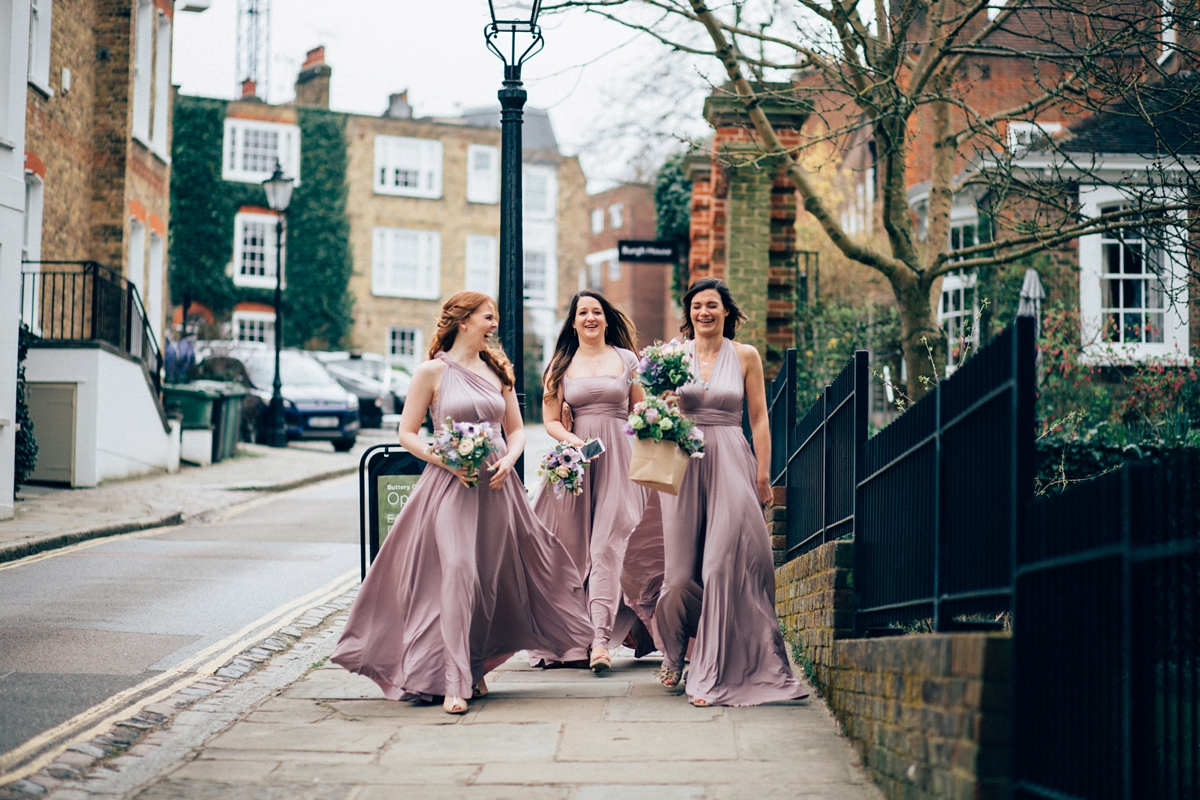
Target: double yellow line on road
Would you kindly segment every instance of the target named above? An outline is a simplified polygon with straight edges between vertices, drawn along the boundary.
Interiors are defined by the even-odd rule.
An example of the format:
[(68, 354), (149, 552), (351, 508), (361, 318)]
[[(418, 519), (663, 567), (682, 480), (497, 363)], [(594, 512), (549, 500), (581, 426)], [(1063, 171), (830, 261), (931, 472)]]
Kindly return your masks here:
[(321, 605), (348, 591), (358, 582), (359, 570), (354, 569), (306, 595), (277, 608), (231, 635), (198, 652), (173, 668), (117, 694), (0, 756), (0, 786), (33, 774), (49, 764), (71, 745), (86, 741), (107, 731), (118, 722), (135, 715), (147, 706), (164, 699), (204, 677), (210, 675), (247, 647), (272, 635), (295, 620), (311, 607)]

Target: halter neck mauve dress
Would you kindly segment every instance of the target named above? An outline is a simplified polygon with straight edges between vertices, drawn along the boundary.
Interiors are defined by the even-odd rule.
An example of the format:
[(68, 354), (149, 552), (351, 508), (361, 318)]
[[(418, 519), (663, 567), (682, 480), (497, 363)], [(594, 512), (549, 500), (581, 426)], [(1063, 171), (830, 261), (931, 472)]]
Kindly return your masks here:
[[(584, 439), (601, 439), (607, 451), (592, 462), (585, 472), (582, 494), (556, 496), (551, 488), (543, 486), (534, 502), (535, 513), (566, 547), (577, 567), (579, 580), (585, 585), (594, 633), (592, 645), (612, 649), (620, 645), (639, 619), (622, 598), (622, 569), (629, 537), (646, 513), (657, 518), (660, 512), (656, 498), (647, 506), (651, 493), (628, 480), (632, 446), (624, 430), (629, 412), (630, 385), (637, 358), (630, 350), (615, 348), (625, 367), (619, 375), (561, 379), (560, 393), (574, 415), (574, 434)], [(655, 648), (639, 624), (635, 637), (639, 644), (639, 656)], [(575, 652), (567, 660), (584, 659), (584, 652)], [(535, 657), (544, 657), (543, 653), (531, 653)]]
[[(450, 471), (429, 464), (424, 471), (368, 571), (331, 661), (374, 680), (389, 699), (429, 699), (447, 695), (470, 698), (474, 684), (490, 670), (518, 651), (534, 648), (562, 654), (591, 642), (592, 627), (586, 611), (584, 591), (567, 550), (534, 516), (522, 483), (513, 474), (500, 489), (490, 489), (485, 469), (477, 486), (464, 487)], [(434, 421), (489, 422), (500, 431), (506, 405), (501, 392), (488, 381), (441, 354), (445, 366), (432, 408)], [(488, 463), (496, 462), (506, 451), (502, 439)]]
[[(746, 706), (806, 696), (807, 692), (791, 672), (774, 607), (775, 582), (772, 551), (756, 486), (756, 462), (741, 427), (745, 381), (733, 342), (724, 339), (707, 385), (689, 383), (678, 391), (681, 409), (699, 425), (705, 434), (704, 458), (691, 461), (678, 496), (661, 494), (665, 553), (664, 581), (654, 619), (664, 646), (664, 667), (681, 670), (689, 638), (695, 636), (686, 683), (687, 695), (717, 705)], [(697, 365), (694, 340), (687, 344)]]

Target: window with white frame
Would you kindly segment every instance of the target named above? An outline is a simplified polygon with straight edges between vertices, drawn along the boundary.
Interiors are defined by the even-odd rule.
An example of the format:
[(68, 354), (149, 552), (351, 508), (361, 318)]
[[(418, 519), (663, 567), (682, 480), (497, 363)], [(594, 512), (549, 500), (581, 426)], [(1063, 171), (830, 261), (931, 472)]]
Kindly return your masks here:
[(465, 257), (465, 290), (486, 293), (494, 298), (498, 292), (498, 257), (497, 238), (493, 236), (472, 234), (466, 236)]
[(261, 183), (272, 176), (277, 161), (285, 175), (294, 179), (296, 187), (300, 185), (300, 131), (298, 125), (229, 117), (224, 122), (224, 156), (222, 174), (223, 180), (250, 183)]
[(436, 231), (383, 227), (375, 227), (373, 234), (372, 273), (372, 295), (437, 300), (441, 294), (441, 246), (440, 233)]
[(621, 267), (621, 263), (618, 258), (614, 258), (609, 261), (608, 277), (609, 281), (620, 281), (622, 272)]
[(234, 311), (232, 315), (232, 328), (234, 337), (237, 342), (273, 346), (275, 331), (275, 320), (273, 312), (255, 311)]
[(623, 227), (624, 219), (624, 203), (613, 203), (608, 208), (609, 221), (611, 229), (619, 229)]
[(467, 201), (472, 203), (495, 204), (499, 202), (500, 183), (499, 178), (499, 148), (485, 145), (469, 145), (467, 151), (468, 168), (467, 181)]
[(1178, 38), (1175, 15), (1175, 5), (1174, 0), (1162, 0), (1160, 25), (1161, 31), (1161, 53), (1158, 59), (1160, 63), (1165, 60), (1175, 48)]
[[(1125, 227), (1096, 233), (1079, 238), (1081, 330), (1085, 360), (1110, 364), (1132, 363), (1148, 359), (1179, 360), (1187, 357), (1189, 328), (1187, 304), (1187, 270), (1184, 249), (1186, 218), (1183, 212), (1169, 212), (1151, 224), (1136, 216), (1115, 221), (1130, 223)], [(1125, 211), (1138, 205), (1137, 187), (1080, 186), (1080, 214), (1088, 218)], [(1172, 201), (1172, 197), (1156, 196), (1150, 202)]]
[(147, 271), (147, 281), (143, 298), (147, 319), (156, 338), (161, 341), (161, 326), (163, 322), (163, 307), (164, 259), (165, 255), (163, 238), (157, 232), (151, 232), (149, 239)]
[(548, 298), (548, 260), (547, 253), (527, 250), (524, 254), (524, 295), (525, 299), (536, 302), (546, 302)]
[(27, 80), (47, 95), (54, 94), (49, 85), (51, 34), (52, 0), (30, 0), (29, 21), (29, 35), (27, 65)]
[(604, 209), (600, 208), (592, 209), (591, 216), (591, 231), (593, 235), (603, 233), (605, 225), (604, 218), (605, 214)]
[(376, 194), (435, 199), (442, 197), (443, 147), (441, 140), (394, 136), (376, 135), (374, 143), (374, 185)]
[(557, 180), (553, 168), (541, 165), (525, 165), (522, 172), (523, 204), (524, 217), (538, 219), (554, 219), (557, 200)]
[(1028, 149), (1040, 140), (1057, 133), (1062, 129), (1061, 123), (1041, 122), (1010, 121), (1007, 126), (1008, 149), (1012, 152), (1021, 152)]
[[(274, 214), (246, 211), (235, 214), (235, 226), (233, 282), (238, 286), (272, 289), (275, 285), (276, 263), (276, 229), (277, 218)], [(286, 262), (286, 246), (281, 256)], [(286, 285), (286, 266), (283, 277)]]
[(419, 328), (408, 326), (392, 326), (388, 328), (387, 352), (389, 361), (391, 363), (413, 368), (419, 363), (422, 347), (423, 331)]
[[(938, 309), (938, 319), (947, 337), (947, 356), (946, 375), (950, 375), (964, 362), (978, 345), (978, 331), (979, 307), (976, 289), (977, 278), (974, 272), (964, 274), (960, 269), (947, 275), (943, 279), (940, 303)], [(950, 235), (950, 247), (952, 251), (977, 246), (977, 219), (973, 217), (968, 221), (952, 221)], [(952, 256), (951, 261), (962, 260)]]
[[(41, 256), (43, 182), (39, 177), (31, 173), (25, 173), (25, 190), (24, 221), (21, 254), (22, 261), (39, 261)], [(21, 315), (21, 320), (28, 325), (35, 334), (41, 334), (39, 307), (40, 291), (28, 291), (23, 293)], [(31, 265), (35, 271), (41, 268), (37, 265)]]
[(170, 96), (171, 46), (171, 18), (160, 9), (156, 13), (157, 19), (155, 41), (153, 124), (150, 132), (152, 149), (166, 160), (169, 153), (168, 128)]
[(134, 63), (133, 112), (132, 135), (149, 146), (151, 139), (154, 45), (153, 39), (155, 15), (155, 8), (152, 0), (137, 0), (134, 33)]
[(145, 297), (146, 237), (146, 226), (138, 220), (132, 219), (130, 223), (127, 278), (137, 290), (138, 295), (144, 305)]

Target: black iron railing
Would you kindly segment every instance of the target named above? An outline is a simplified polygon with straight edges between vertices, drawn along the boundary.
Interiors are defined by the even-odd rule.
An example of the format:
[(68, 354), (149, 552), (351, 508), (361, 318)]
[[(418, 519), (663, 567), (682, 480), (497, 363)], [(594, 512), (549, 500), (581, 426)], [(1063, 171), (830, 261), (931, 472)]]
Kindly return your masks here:
[(1024, 508), (1032, 498), (1034, 467), (1035, 344), (1032, 318), (1020, 318), (947, 379), (942, 381), (863, 447), (856, 501), (857, 522), (855, 556), (856, 627), (860, 631), (914, 619), (931, 619), (937, 631), (962, 628), (955, 618), (977, 614), (997, 614), (1010, 610), (1013, 567), (1012, 544)]
[(772, 485), (787, 487), (786, 558), (791, 559), (820, 545), (855, 532), (855, 494), (860, 453), (867, 436), (868, 406), (868, 355), (866, 351), (858, 351), (802, 418), (797, 420), (796, 351), (789, 349), (781, 372), (772, 383), (768, 398), (772, 437)]
[(1159, 463), (1128, 464), (1114, 472), (1032, 504), (1028, 524), (1018, 533), (1014, 627), (1015, 764), (1014, 796), (1032, 798), (1092, 798), (1178, 800), (1200, 796), (1200, 460), (1195, 454)]
[(43, 340), (61, 342), (104, 342), (140, 360), (155, 394), (159, 392), (162, 356), (136, 287), (121, 275), (95, 261), (44, 261), (23, 263), (21, 289), (21, 321), (36, 336)]

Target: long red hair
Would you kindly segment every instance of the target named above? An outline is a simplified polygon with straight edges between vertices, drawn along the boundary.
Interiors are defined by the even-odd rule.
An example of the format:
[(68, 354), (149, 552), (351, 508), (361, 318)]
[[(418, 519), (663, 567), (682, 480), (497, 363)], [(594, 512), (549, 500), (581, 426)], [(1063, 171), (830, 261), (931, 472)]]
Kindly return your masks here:
[[(495, 300), (486, 294), (468, 291), (461, 291), (450, 297), (443, 306), (437, 325), (437, 329), (429, 348), (429, 358), (434, 358), (441, 352), (450, 350), (454, 343), (461, 324), (473, 315), (480, 307), (486, 303), (496, 307)], [(512, 387), (515, 382), (512, 363), (499, 346), (490, 344), (480, 351), (481, 357), (499, 378), (505, 387)]]

